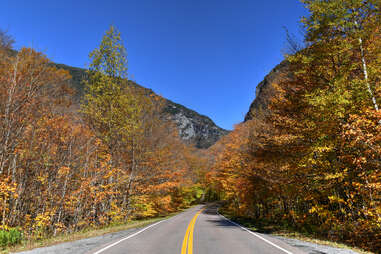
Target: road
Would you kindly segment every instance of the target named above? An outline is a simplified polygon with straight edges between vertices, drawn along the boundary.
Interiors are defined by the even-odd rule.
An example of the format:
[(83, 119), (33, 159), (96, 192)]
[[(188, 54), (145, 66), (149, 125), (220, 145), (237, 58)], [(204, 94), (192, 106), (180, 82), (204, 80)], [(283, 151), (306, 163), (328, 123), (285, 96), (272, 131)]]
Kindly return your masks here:
[(292, 253), (294, 254), (305, 253), (300, 250), (290, 246), (279, 240), (266, 235), (251, 232), (231, 222), (218, 214), (216, 205), (199, 205), (188, 210), (169, 219), (153, 224), (134, 233), (90, 252), (88, 254), (125, 254), (129, 253), (144, 254), (151, 254), (155, 253), (160, 254), (211, 254), (215, 253), (222, 254), (244, 254), (248, 253), (269, 254), (279, 254)]

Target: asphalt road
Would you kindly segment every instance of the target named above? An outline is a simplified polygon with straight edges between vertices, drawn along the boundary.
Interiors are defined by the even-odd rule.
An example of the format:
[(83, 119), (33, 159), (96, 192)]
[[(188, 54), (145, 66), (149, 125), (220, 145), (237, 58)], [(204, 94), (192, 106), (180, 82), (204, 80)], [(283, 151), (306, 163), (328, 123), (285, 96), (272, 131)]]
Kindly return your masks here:
[(290, 246), (278, 239), (265, 235), (251, 232), (229, 221), (217, 213), (217, 207), (212, 205), (206, 206), (199, 205), (169, 219), (151, 225), (125, 237), (91, 251), (89, 254), (126, 254), (130, 253), (143, 254), (172, 254), (211, 254), (215, 253), (222, 254), (243, 254), (247, 253), (270, 254), (279, 254), (292, 253), (294, 254), (305, 253), (300, 250)]

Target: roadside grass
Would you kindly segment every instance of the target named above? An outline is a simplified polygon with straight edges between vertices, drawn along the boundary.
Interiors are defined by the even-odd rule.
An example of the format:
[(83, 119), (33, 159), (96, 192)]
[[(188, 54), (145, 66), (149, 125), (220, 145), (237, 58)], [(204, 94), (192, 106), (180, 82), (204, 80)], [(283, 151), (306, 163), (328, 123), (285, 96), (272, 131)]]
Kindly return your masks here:
[(233, 216), (223, 209), (219, 209), (219, 212), (231, 220), (255, 232), (290, 238), (322, 245), (338, 248), (347, 249), (354, 251), (361, 254), (372, 254), (372, 252), (368, 252), (358, 248), (341, 243), (337, 242), (330, 241), (319, 236), (303, 232), (298, 232), (286, 225), (273, 224), (273, 222), (264, 220), (254, 220), (250, 218)]
[(134, 228), (140, 228), (156, 222), (162, 220), (172, 217), (180, 213), (186, 209), (180, 211), (174, 212), (167, 216), (158, 217), (146, 219), (136, 220), (124, 223), (114, 224), (98, 228), (86, 228), (77, 232), (60, 234), (54, 237), (51, 237), (39, 240), (31, 239), (26, 239), (22, 240), (19, 244), (12, 246), (4, 247), (0, 250), (0, 254), (6, 254), (16, 252), (31, 250), (36, 248), (52, 246), (61, 243), (74, 241), (83, 239), (88, 238), (100, 236), (107, 234), (126, 230)]
[(273, 235), (296, 239), (299, 240), (313, 243), (321, 245), (326, 245), (332, 247), (351, 250), (361, 254), (374, 254), (371, 252), (369, 252), (352, 246), (346, 245), (342, 243), (334, 242), (324, 239), (315, 238), (298, 232), (280, 231), (272, 233)]

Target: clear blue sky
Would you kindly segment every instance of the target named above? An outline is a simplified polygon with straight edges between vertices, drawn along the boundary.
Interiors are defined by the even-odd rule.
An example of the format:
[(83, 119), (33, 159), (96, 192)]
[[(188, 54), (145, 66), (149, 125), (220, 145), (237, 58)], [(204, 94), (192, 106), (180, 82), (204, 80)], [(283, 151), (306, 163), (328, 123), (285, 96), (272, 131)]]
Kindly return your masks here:
[(307, 14), (299, 0), (125, 0), (67, 0), (63, 1), (45, 0), (8, 0), (1, 3), (0, 28), (7, 30), (16, 40), (16, 48), (23, 46), (31, 46), (46, 53), (53, 61), (79, 67), (85, 67), (88, 63), (88, 53), (98, 46), (104, 32), (112, 23), (120, 30), (128, 52), (130, 78), (144, 86), (153, 89), (156, 93), (208, 116), (223, 128), (231, 129), (234, 124), (241, 122), (255, 96), (255, 87), (271, 69), (283, 59), (282, 52), (286, 45), (284, 26), (297, 35), (300, 17)]

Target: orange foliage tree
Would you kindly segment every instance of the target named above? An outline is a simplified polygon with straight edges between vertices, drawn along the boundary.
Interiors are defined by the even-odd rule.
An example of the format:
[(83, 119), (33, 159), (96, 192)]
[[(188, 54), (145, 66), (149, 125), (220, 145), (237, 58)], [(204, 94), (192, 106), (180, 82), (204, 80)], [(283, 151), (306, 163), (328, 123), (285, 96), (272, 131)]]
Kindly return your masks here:
[[(0, 47), (0, 229), (5, 230), (16, 226), (23, 230), (26, 236), (41, 237), (79, 230), (88, 227), (97, 227), (114, 223), (121, 223), (131, 219), (165, 215), (190, 204), (188, 196), (182, 189), (192, 187), (196, 180), (187, 177), (197, 170), (193, 165), (195, 154), (193, 150), (182, 143), (174, 124), (162, 117), (164, 101), (161, 97), (149, 94), (144, 90), (131, 84), (123, 75), (124, 69), (117, 73), (112, 70), (108, 73), (96, 68), (89, 71), (89, 82), (101, 82), (103, 91), (93, 90), (87, 97), (83, 112), (76, 112), (77, 105), (72, 105), (72, 91), (66, 86), (70, 77), (67, 72), (57, 68), (42, 54), (26, 47), (15, 53), (6, 47)], [(120, 100), (110, 100), (115, 97)]]
[(259, 112), (256, 118), (240, 125), (222, 143), (214, 168), (214, 180), (228, 203), (227, 208), (235, 215), (271, 221), (279, 225), (287, 225), (292, 228), (326, 237), (336, 241), (342, 241), (370, 250), (380, 250), (381, 212), (380, 186), (381, 160), (380, 112), (378, 108), (380, 93), (380, 30), (379, 9), (375, 1), (304, 1), (312, 15), (303, 20), (307, 31), (306, 37), (307, 47), (292, 55), (287, 56), (288, 64), (287, 73), (280, 73), (279, 82), (272, 84), (276, 92), (267, 111)]

